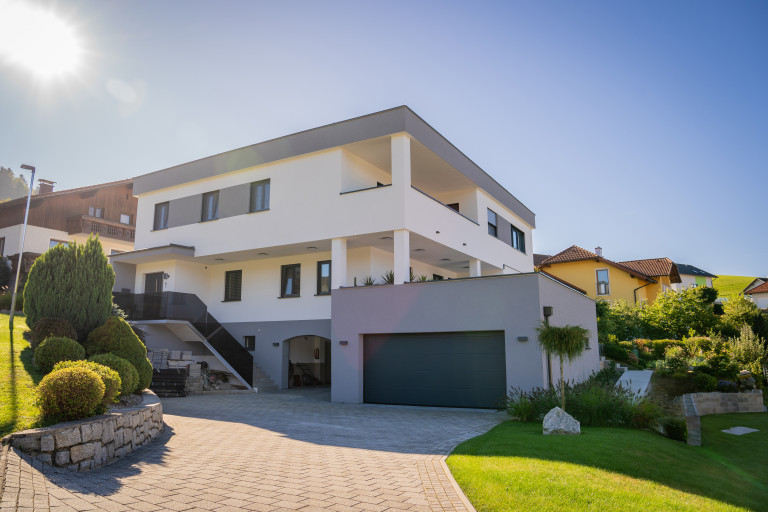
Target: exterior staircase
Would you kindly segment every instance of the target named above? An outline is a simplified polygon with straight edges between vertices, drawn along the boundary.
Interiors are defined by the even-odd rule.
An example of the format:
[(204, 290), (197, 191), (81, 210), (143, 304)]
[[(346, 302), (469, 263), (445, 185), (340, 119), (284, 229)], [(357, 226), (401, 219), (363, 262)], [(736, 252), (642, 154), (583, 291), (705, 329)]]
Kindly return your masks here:
[(252, 386), (256, 392), (274, 391), (278, 390), (278, 386), (274, 382), (258, 365), (254, 363), (253, 366), (253, 382)]

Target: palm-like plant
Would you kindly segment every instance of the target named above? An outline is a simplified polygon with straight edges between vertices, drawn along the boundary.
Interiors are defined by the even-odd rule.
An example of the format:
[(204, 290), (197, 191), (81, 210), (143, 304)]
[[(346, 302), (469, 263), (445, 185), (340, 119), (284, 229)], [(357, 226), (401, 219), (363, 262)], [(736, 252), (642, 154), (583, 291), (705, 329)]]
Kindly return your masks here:
[(560, 357), (560, 388), (562, 408), (565, 411), (565, 392), (564, 369), (564, 360), (572, 361), (581, 355), (586, 348), (589, 342), (590, 330), (578, 326), (568, 325), (559, 327), (550, 325), (543, 322), (537, 329), (538, 339), (539, 343), (543, 350), (556, 355)]

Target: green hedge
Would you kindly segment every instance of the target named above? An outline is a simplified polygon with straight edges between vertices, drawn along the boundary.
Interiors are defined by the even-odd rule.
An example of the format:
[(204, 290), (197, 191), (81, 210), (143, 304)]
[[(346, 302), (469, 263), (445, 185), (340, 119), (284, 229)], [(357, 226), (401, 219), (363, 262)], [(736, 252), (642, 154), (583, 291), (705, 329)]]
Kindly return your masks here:
[(92, 361), (63, 361), (56, 364), (53, 369), (53, 372), (66, 368), (86, 368), (92, 370), (100, 377), (105, 388), (101, 403), (101, 409), (106, 411), (106, 407), (115, 402), (121, 387), (121, 380), (119, 374), (114, 370), (108, 367)]
[(114, 370), (119, 374), (121, 381), (121, 385), (120, 396), (124, 396), (132, 393), (139, 383), (139, 377), (136, 369), (130, 362), (114, 354), (106, 353), (92, 356), (89, 360), (108, 367)]
[(109, 317), (104, 325), (92, 331), (88, 336), (84, 345), (88, 356), (110, 353), (119, 356), (132, 364), (137, 371), (139, 377), (138, 382), (133, 391), (137, 392), (149, 387), (152, 377), (152, 366), (146, 356), (146, 348), (139, 339), (126, 321), (118, 317)]
[(82, 345), (71, 339), (63, 337), (49, 337), (40, 344), (34, 351), (34, 361), (37, 368), (44, 374), (51, 372), (55, 364), (62, 361), (72, 361), (85, 359), (85, 350)]
[(104, 395), (105, 386), (101, 378), (91, 369), (80, 367), (76, 368), (66, 368), (50, 373), (43, 378), (37, 388), (38, 404), (44, 417), (51, 421), (66, 421), (78, 419), (90, 416), (99, 406)]

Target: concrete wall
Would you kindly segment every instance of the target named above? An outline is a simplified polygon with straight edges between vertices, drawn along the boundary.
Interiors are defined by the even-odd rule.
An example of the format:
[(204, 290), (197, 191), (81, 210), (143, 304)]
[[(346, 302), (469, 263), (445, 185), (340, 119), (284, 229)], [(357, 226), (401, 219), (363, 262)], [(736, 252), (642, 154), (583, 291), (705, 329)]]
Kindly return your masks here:
[[(567, 323), (581, 325), (592, 332), (592, 348), (566, 369), (566, 378), (580, 380), (599, 368), (594, 304), (592, 300), (537, 273), (484, 278), (359, 288), (345, 288), (333, 291), (332, 356), (333, 373), (332, 388), (332, 402), (363, 402), (363, 335), (375, 333), (404, 333), (502, 330), (505, 334), (507, 387), (518, 386), (528, 389), (546, 385), (545, 358), (536, 341), (535, 329), (543, 319), (542, 306), (553, 306), (555, 312), (551, 320), (556, 326)], [(518, 337), (525, 337), (528, 341), (518, 341)]]

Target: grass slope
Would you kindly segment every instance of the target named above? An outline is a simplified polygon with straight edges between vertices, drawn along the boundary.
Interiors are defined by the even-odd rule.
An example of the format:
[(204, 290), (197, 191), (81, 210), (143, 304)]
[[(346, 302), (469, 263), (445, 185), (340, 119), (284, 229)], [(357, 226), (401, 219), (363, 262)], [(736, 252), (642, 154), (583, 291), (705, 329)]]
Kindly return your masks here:
[(23, 335), (27, 328), (24, 317), (14, 317), (14, 331), (11, 337), (9, 331), (9, 315), (0, 313), (0, 437), (12, 432), (36, 427), (40, 424), (39, 410), (35, 404), (35, 388), (42, 376), (33, 365), (33, 353)]
[(736, 296), (741, 293), (744, 288), (752, 281), (756, 278), (755, 277), (722, 275), (717, 278), (713, 279), (713, 287), (718, 290), (719, 297), (724, 297), (724, 298)]
[[(542, 424), (503, 423), (486, 434), (459, 445), (447, 461), (454, 477), (478, 511), (561, 511), (606, 510), (639, 511), (659, 510), (700, 511), (767, 510), (768, 495), (768, 413), (707, 416), (703, 418), (703, 447), (693, 447), (644, 431), (613, 428), (584, 428), (578, 437), (542, 436)], [(725, 435), (719, 430), (737, 425), (757, 428), (761, 432), (740, 436)]]

